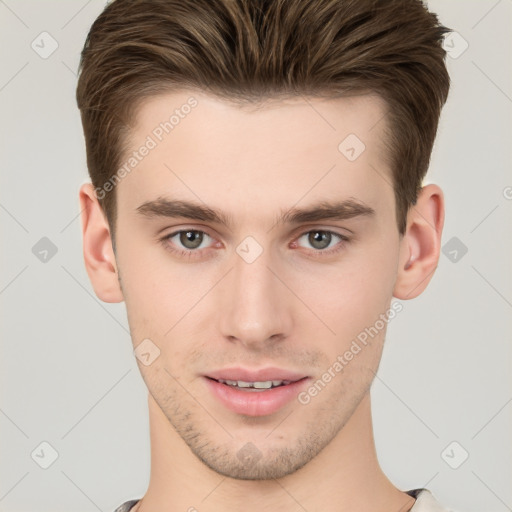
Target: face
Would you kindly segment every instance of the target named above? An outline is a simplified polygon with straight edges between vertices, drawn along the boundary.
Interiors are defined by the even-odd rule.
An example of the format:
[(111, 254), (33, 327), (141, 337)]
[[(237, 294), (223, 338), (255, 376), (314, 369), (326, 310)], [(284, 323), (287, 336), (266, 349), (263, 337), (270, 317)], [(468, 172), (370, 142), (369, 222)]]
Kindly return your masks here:
[(257, 108), (237, 107), (203, 94), (184, 91), (152, 98), (140, 107), (131, 139), (133, 167), (117, 186), (116, 258), (134, 346), (144, 348), (139, 367), (152, 398), (178, 434), (202, 462), (222, 475), (242, 479), (280, 478), (304, 466), (339, 434), (367, 393), (378, 366), (397, 273), (400, 239), (395, 219), (394, 195), (383, 142), (384, 102), (372, 96), (325, 100), (300, 98), (266, 103)]

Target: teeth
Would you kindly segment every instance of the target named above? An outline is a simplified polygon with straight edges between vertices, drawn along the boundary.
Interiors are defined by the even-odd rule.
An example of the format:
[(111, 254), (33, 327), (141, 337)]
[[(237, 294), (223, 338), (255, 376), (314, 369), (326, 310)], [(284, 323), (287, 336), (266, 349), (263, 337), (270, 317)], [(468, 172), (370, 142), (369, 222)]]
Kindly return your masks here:
[(254, 382), (238, 381), (219, 379), (217, 380), (220, 382), (231, 386), (235, 386), (241, 388), (269, 389), (275, 387), (282, 385), (286, 385), (290, 383), (290, 381), (275, 380), (271, 381), (258, 381)]
[(253, 387), (259, 389), (270, 389), (272, 386), (272, 381), (267, 381), (263, 382), (255, 382), (253, 383)]

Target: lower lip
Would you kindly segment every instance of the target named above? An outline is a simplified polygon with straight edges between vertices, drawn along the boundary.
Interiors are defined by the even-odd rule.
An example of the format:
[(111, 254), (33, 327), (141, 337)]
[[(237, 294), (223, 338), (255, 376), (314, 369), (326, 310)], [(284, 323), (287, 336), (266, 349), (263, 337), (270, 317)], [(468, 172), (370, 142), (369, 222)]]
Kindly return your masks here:
[(229, 385), (221, 383), (215, 380), (205, 377), (206, 382), (212, 392), (220, 402), (224, 404), (227, 408), (239, 414), (250, 416), (262, 416), (269, 415), (276, 412), (288, 403), (297, 397), (301, 389), (304, 388), (309, 378), (305, 378), (287, 385), (280, 386), (263, 391), (243, 391)]

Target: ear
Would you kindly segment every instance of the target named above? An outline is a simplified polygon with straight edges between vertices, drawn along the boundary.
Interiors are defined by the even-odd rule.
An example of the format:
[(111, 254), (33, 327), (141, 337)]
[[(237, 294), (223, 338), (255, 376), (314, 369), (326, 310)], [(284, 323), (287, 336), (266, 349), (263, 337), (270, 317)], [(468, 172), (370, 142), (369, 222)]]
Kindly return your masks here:
[(416, 204), (411, 206), (408, 213), (406, 230), (400, 244), (399, 266), (393, 296), (399, 299), (411, 299), (416, 297), (424, 291), (437, 267), (440, 254), (442, 229), (444, 224), (444, 199), (442, 190), (437, 185), (431, 184), (421, 188)]
[(97, 198), (92, 183), (87, 183), (81, 186), (79, 194), (82, 226), (83, 250), (85, 265), (90, 280), (97, 297), (102, 301), (111, 303), (124, 301), (119, 281), (117, 266), (111, 240), (110, 231), (107, 220)]

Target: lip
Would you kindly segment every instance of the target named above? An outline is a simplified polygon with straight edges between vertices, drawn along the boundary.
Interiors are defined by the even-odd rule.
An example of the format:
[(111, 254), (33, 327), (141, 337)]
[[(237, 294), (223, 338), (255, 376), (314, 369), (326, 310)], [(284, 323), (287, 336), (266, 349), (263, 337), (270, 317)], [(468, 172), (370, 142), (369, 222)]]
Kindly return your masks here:
[(293, 381), (297, 381), (306, 377), (306, 375), (283, 369), (273, 367), (269, 367), (258, 370), (251, 370), (238, 367), (233, 367), (210, 372), (204, 376), (219, 380), (217, 379), (251, 382), (258, 382), (274, 380)]
[[(239, 369), (241, 371), (224, 370), (213, 372), (207, 376), (203, 376), (206, 385), (215, 398), (228, 409), (238, 414), (255, 417), (270, 415), (278, 411), (290, 402), (295, 400), (300, 392), (307, 386), (311, 378), (309, 377), (273, 368), (255, 372), (250, 372)], [(291, 380), (289, 384), (261, 391), (243, 391), (229, 385), (218, 382), (216, 378), (227, 380), (242, 380), (247, 382), (277, 380)], [(227, 379), (221, 375), (228, 375)]]

